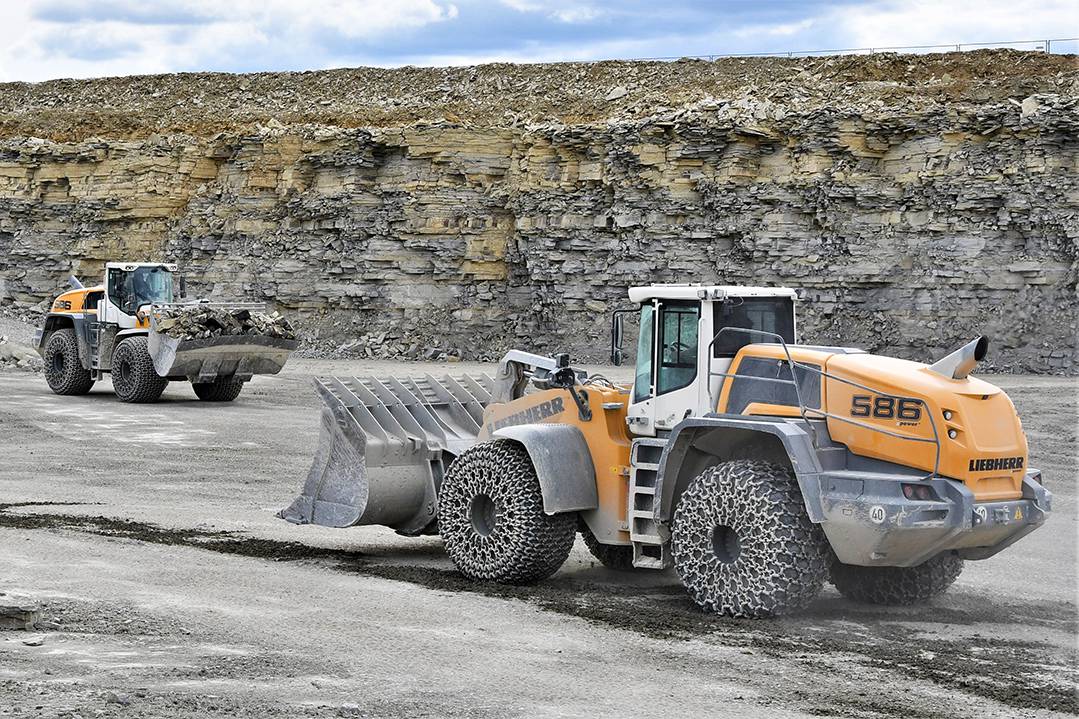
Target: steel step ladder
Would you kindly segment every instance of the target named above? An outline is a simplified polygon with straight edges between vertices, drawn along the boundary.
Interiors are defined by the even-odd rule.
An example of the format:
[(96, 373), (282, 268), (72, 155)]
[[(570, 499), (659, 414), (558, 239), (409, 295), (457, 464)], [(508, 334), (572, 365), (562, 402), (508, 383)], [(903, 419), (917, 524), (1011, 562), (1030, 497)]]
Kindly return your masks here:
[(670, 545), (660, 537), (654, 518), (656, 483), (661, 455), (667, 439), (641, 438), (633, 441), (631, 448), (631, 464), (627, 515), (629, 519), (629, 528), (633, 551), (633, 566), (639, 568), (664, 569), (671, 566)]

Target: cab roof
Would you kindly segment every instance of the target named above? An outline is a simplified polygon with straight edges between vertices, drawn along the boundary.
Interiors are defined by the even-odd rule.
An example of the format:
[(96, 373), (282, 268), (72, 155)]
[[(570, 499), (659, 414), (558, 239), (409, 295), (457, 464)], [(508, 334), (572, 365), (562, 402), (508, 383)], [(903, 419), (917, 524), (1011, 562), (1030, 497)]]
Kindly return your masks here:
[(176, 263), (156, 262), (107, 262), (105, 266), (108, 269), (120, 269), (124, 271), (131, 271), (139, 267), (160, 267), (174, 273), (177, 269)]
[(782, 287), (765, 287), (696, 284), (657, 284), (629, 288), (629, 299), (635, 303), (640, 303), (653, 299), (686, 299), (719, 300), (729, 297), (784, 297), (796, 299), (798, 295), (794, 289)]

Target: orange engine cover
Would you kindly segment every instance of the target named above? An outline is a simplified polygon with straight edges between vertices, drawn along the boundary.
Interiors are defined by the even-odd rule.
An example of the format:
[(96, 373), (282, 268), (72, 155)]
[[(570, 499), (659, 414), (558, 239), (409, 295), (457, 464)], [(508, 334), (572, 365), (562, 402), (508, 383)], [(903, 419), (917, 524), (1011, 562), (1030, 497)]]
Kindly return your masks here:
[[(1021, 497), (1021, 486), (1028, 459), (1028, 443), (1011, 399), (999, 388), (973, 376), (959, 381), (932, 372), (925, 364), (885, 356), (865, 354), (833, 354), (826, 361), (827, 374), (873, 388), (871, 392), (830, 377), (823, 382), (823, 405), (830, 414), (847, 419), (827, 418), (830, 436), (856, 454), (930, 471), (936, 466), (936, 444), (906, 440), (902, 437), (934, 439), (933, 425), (940, 443), (939, 474), (965, 482), (980, 502)], [(855, 422), (886, 430), (892, 434), (874, 431)]]

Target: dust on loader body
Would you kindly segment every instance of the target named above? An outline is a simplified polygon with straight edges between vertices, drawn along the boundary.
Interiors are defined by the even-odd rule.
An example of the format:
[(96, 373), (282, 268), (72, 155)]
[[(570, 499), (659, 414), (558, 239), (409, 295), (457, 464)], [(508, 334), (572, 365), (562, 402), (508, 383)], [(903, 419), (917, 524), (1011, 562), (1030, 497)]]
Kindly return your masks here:
[[(292, 522), (340, 527), (381, 523), (406, 534), (438, 532), (458, 570), (474, 579), (518, 583), (536, 581), (554, 573), (567, 557), (578, 529), (595, 557), (612, 568), (675, 569), (692, 600), (706, 610), (737, 617), (773, 616), (803, 609), (829, 580), (849, 599), (890, 604), (925, 602), (947, 590), (967, 561), (992, 556), (1040, 526), (1051, 511), (1051, 497), (1038, 470), (1028, 467), (1028, 445), (1012, 402), (999, 388), (969, 375), (988, 350), (981, 337), (930, 365), (837, 347), (795, 344), (795, 292), (785, 288), (656, 285), (629, 290), (639, 318), (635, 381), (625, 386), (572, 368), (566, 355), (550, 358), (513, 350), (502, 359), (497, 377), (319, 378), (315, 385), (325, 403), (319, 449), (301, 494), (280, 516)], [(622, 362), (623, 310), (612, 319), (612, 362)]]
[(155, 402), (170, 381), (190, 381), (198, 398), (208, 401), (232, 401), (254, 374), (278, 374), (298, 344), (287, 321), (275, 313), (264, 316), (262, 304), (191, 302), (174, 302), (174, 264), (108, 262), (102, 284), (87, 288), (72, 276), (72, 289), (56, 298), (33, 344), (44, 359), (44, 378), (55, 393), (63, 395), (86, 394), (97, 381), (110, 374), (117, 397), (124, 402)]

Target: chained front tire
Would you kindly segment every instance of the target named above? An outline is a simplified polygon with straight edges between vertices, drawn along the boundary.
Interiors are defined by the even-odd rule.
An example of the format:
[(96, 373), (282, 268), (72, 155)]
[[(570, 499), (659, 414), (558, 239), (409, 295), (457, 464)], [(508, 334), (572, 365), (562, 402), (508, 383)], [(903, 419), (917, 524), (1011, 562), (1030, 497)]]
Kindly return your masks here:
[(572, 513), (549, 516), (544, 513), (539, 481), (530, 457), (521, 445), (511, 440), (497, 439), (478, 444), (465, 451), (452, 463), (441, 485), (438, 516), (439, 528), (447, 553), (459, 571), (470, 578), (510, 584), (524, 584), (544, 579), (555, 573), (568, 557), (576, 535), (576, 515)]
[(53, 332), (46, 343), (43, 355), (44, 364), (43, 372), (50, 389), (58, 395), (86, 395), (94, 384), (94, 380), (89, 370), (84, 369), (79, 358), (77, 338), (73, 329), (65, 328)]
[(808, 605), (818, 594), (827, 575), (827, 544), (821, 529), (809, 520), (797, 481), (785, 467), (758, 460), (734, 460), (707, 469), (691, 482), (678, 503), (672, 527), (672, 555), (675, 568), (693, 601), (707, 611), (740, 618), (772, 617), (797, 611)]
[(124, 338), (116, 347), (113, 356), (111, 371), (113, 386), (116, 395), (122, 402), (137, 403), (146, 403), (155, 402), (161, 395), (168, 383), (168, 379), (160, 377), (154, 369), (153, 362), (148, 350), (147, 338), (142, 336)]
[(963, 560), (954, 553), (946, 552), (938, 555), (920, 565), (912, 567), (868, 567), (848, 565), (835, 561), (831, 569), (831, 581), (842, 595), (857, 602), (886, 605), (913, 605), (927, 602), (946, 591), (957, 579), (963, 568)]

